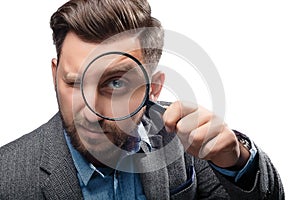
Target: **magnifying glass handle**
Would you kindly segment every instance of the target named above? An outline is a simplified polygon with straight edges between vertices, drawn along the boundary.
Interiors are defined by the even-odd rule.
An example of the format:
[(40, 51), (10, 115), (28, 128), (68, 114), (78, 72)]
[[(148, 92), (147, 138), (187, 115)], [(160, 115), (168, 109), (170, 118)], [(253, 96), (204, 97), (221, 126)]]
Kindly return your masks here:
[(167, 107), (171, 104), (170, 102), (160, 101), (154, 102), (150, 100), (148, 101), (147, 102), (147, 109), (153, 109), (157, 111), (162, 114), (164, 113)]

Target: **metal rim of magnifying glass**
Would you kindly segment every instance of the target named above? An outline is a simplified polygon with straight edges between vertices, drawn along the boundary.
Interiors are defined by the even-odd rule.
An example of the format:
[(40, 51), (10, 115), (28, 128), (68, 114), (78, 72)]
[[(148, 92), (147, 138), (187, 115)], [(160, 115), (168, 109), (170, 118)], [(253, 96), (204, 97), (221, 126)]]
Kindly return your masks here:
[[(87, 66), (83, 72), (81, 79), (80, 86), (81, 93), (83, 98), (84, 102), (89, 109), (91, 111), (96, 115), (101, 118), (113, 121), (118, 121), (127, 119), (133, 116), (143, 108), (146, 104), (149, 99), (150, 84), (150, 80), (149, 79), (148, 74), (141, 62), (138, 59), (131, 55), (127, 53), (119, 51), (111, 51), (102, 54), (94, 58)], [(137, 108), (137, 109), (129, 114), (122, 117), (112, 118), (114, 117), (109, 117), (102, 115), (94, 110), (89, 104), (84, 94), (84, 78), (87, 71), (90, 67), (96, 60), (100, 58), (109, 55), (113, 55), (111, 54), (121, 55), (125, 56), (129, 58), (135, 62), (140, 68), (142, 71), (146, 82), (146, 86), (145, 95), (142, 102), (141, 103)]]

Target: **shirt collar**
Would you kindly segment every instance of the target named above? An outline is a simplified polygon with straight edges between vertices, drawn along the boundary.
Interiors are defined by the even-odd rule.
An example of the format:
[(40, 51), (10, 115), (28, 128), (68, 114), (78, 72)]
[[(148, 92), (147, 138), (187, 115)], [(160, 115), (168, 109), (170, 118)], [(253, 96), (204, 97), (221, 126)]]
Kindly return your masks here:
[[(82, 181), (85, 186), (87, 185), (92, 176), (95, 171), (102, 177), (104, 178), (105, 176), (104, 174), (90, 163), (75, 149), (71, 143), (71, 139), (70, 138), (67, 134), (65, 130), (64, 133), (67, 145), (69, 149), (75, 166), (77, 170), (78, 174)], [(142, 123), (140, 123), (137, 130), (139, 138), (134, 137), (130, 137), (130, 138), (126, 143), (125, 147), (124, 148), (129, 151), (123, 151), (126, 152), (122, 157), (121, 159), (129, 155), (131, 155), (138, 152), (141, 148), (140, 143), (142, 141), (146, 143), (150, 151), (152, 149), (151, 144), (146, 131), (145, 128)]]

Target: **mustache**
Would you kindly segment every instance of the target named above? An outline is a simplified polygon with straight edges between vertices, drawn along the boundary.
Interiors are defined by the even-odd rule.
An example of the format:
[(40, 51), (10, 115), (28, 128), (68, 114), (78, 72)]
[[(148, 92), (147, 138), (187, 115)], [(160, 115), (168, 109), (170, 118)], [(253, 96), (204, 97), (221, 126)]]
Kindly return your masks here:
[(106, 133), (117, 132), (119, 131), (117, 127), (115, 126), (114, 126), (108, 122), (105, 122), (105, 120), (101, 120), (92, 122), (88, 121), (83, 117), (80, 115), (76, 115), (73, 121), (74, 125), (77, 126), (81, 126), (89, 130), (96, 132), (101, 132)]

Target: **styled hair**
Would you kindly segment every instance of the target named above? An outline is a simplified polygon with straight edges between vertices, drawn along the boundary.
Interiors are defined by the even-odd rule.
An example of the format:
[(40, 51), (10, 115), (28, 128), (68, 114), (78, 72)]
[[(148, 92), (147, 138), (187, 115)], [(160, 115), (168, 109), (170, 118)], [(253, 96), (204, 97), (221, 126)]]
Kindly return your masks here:
[[(147, 0), (70, 0), (59, 8), (51, 17), (50, 26), (53, 32), (53, 40), (56, 47), (57, 59), (59, 60), (61, 54), (61, 50), (67, 33), (73, 32), (82, 40), (86, 42), (99, 43), (115, 35), (123, 32), (145, 28), (139, 35), (138, 38), (142, 47), (149, 47), (142, 49), (143, 59), (147, 63), (157, 64), (161, 56), (162, 52), (164, 32), (160, 22), (151, 16), (151, 9)], [(154, 27), (149, 29), (148, 27)]]

